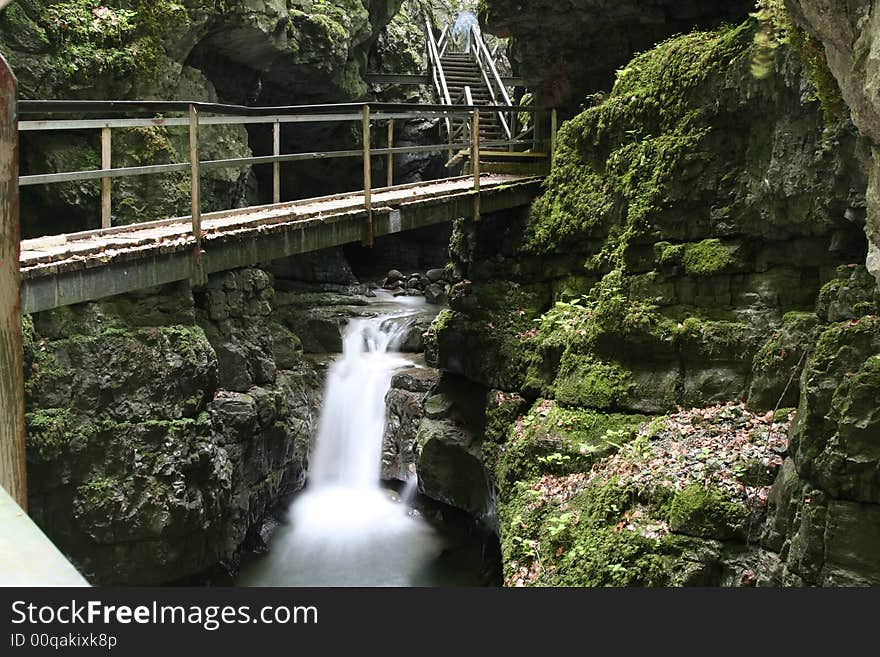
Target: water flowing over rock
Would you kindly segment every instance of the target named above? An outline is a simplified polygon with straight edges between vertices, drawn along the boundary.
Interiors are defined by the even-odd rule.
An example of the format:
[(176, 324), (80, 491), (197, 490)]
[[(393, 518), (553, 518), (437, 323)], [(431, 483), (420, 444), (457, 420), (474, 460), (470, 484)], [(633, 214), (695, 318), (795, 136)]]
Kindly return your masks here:
[(412, 584), (425, 563), (440, 552), (440, 540), (425, 522), (408, 514), (408, 508), (380, 488), (379, 480), (386, 427), (386, 397), (391, 387), (395, 370), (412, 363), (392, 352), (405, 334), (405, 311), (402, 317), (387, 316), (353, 320), (345, 330), (343, 355), (329, 369), (318, 435), (311, 464), (308, 489), (295, 500), (290, 510), (290, 522), (273, 541), (271, 556), (245, 575), (245, 583), (262, 585), (363, 586), (403, 586)]

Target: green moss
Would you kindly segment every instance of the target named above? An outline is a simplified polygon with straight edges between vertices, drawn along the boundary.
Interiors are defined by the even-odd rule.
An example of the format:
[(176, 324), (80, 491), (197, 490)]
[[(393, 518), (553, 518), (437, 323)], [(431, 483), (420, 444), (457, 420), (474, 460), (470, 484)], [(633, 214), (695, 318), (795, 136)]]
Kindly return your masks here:
[(32, 452), (32, 456), (41, 461), (49, 461), (61, 456), (70, 445), (78, 441), (88, 442), (95, 434), (95, 429), (94, 425), (75, 416), (71, 409), (63, 408), (50, 408), (37, 410), (25, 414), (27, 448)]
[(748, 56), (753, 28), (748, 24), (738, 28), (696, 33), (674, 38), (637, 57), (619, 73), (615, 87), (607, 100), (565, 124), (559, 134), (556, 165), (545, 183), (545, 192), (532, 209), (525, 247), (526, 251), (544, 253), (579, 247), (585, 239), (607, 237), (605, 249), (594, 260), (594, 265), (614, 264), (633, 236), (643, 234), (667, 206), (669, 197), (680, 195), (681, 176), (676, 173), (701, 161), (704, 142), (709, 133), (703, 122), (710, 109), (697, 97), (699, 90), (721, 77), (736, 61)]
[(808, 77), (814, 88), (814, 99), (820, 103), (828, 121), (835, 121), (843, 117), (847, 109), (839, 86), (828, 65), (825, 49), (822, 43), (793, 22), (783, 0), (758, 0), (758, 11), (755, 15), (761, 26), (755, 37), (757, 47), (753, 67), (754, 74), (760, 78), (767, 77), (772, 74), (775, 68), (775, 52), (782, 44), (789, 44), (797, 50), (804, 64)]
[(839, 366), (846, 367), (851, 360), (850, 355), (874, 351), (870, 346), (880, 334), (880, 317), (874, 316), (868, 316), (857, 320), (831, 325), (820, 336), (812, 355), (810, 367), (814, 370), (825, 371), (829, 368)]
[(718, 239), (708, 239), (696, 244), (687, 245), (684, 250), (682, 260), (686, 273), (697, 276), (710, 276), (723, 272), (734, 262), (728, 250)]
[(586, 356), (567, 352), (563, 357), (554, 386), (556, 398), (563, 404), (600, 409), (610, 409), (618, 406), (631, 390), (631, 373), (620, 364), (613, 362), (605, 362), (592, 356)]
[(505, 393), (501, 391), (491, 391), (488, 395), (488, 401), (485, 413), (485, 426), (483, 434), (486, 440), (493, 442), (504, 442), (511, 427), (515, 421), (525, 409), (527, 402), (521, 397), (514, 393)]
[(500, 508), (500, 531), (506, 583), (548, 586), (664, 586), (681, 584), (684, 578), (675, 564), (689, 545), (685, 537), (659, 532), (652, 529), (659, 522), (648, 507), (640, 507), (637, 492), (620, 485), (616, 478), (602, 484), (592, 483), (566, 501), (547, 499), (543, 496), (543, 485), (554, 485), (544, 480), (516, 486), (514, 499)]
[(639, 428), (649, 419), (645, 416), (567, 408), (551, 401), (538, 401), (530, 411), (510, 428), (507, 439), (502, 446), (484, 445), (484, 459), (499, 490), (506, 492), (518, 482), (531, 480), (542, 475), (564, 475), (588, 470), (595, 461), (612, 453), (636, 437)]
[(675, 492), (660, 514), (668, 521), (671, 531), (696, 537), (726, 539), (745, 533), (750, 512), (742, 503), (731, 501), (715, 488), (707, 488), (696, 484), (692, 484), (682, 490)]
[[(31, 35), (41, 35), (43, 42), (41, 51), (52, 51), (54, 65), (44, 83), (52, 87), (67, 84), (87, 84), (101, 76), (136, 77), (140, 80), (155, 80), (162, 74), (161, 67), (166, 58), (162, 41), (165, 34), (189, 21), (186, 7), (177, 2), (166, 0), (118, 0), (107, 2), (100, 0), (69, 0), (65, 2), (46, 3), (42, 6), (30, 5), (25, 8)], [(15, 25), (7, 25), (4, 30), (15, 29)]]
[(77, 490), (78, 494), (92, 499), (93, 500), (99, 501), (108, 496), (114, 490), (117, 485), (116, 480), (108, 477), (96, 477), (81, 486)]
[(753, 325), (748, 323), (706, 319), (698, 317), (688, 317), (671, 330), (678, 349), (686, 361), (709, 359), (731, 361), (750, 362), (760, 343), (756, 342), (756, 331)]
[(435, 319), (424, 336), (425, 354), (426, 362), (430, 365), (436, 367), (439, 362), (439, 351), (438, 336), (449, 327), (451, 321), (454, 313), (448, 308), (442, 310)]

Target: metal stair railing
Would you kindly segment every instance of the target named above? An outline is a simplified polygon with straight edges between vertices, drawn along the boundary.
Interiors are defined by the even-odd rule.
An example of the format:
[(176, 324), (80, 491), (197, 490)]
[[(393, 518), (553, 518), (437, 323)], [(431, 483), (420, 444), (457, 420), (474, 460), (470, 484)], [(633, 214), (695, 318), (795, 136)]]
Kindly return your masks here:
[[(451, 106), (453, 104), (451, 99), (447, 82), (441, 59), (442, 57), (429, 18), (425, 16), (426, 37), (428, 52), (428, 59), (435, 90), (441, 105)], [(452, 122), (450, 117), (446, 117), (447, 134), (452, 138), (453, 130)], [(441, 35), (441, 41), (448, 43), (448, 29), (446, 27)]]

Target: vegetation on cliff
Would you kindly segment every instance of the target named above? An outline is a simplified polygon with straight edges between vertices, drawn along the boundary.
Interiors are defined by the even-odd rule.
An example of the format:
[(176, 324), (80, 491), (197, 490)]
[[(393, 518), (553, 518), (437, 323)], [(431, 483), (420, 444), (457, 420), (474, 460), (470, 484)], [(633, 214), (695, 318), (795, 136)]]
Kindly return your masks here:
[[(499, 525), (508, 584), (623, 585), (715, 584), (744, 585), (798, 581), (795, 572), (808, 573), (779, 551), (791, 526), (769, 527), (810, 495), (789, 478), (785, 493), (770, 490), (785, 458), (787, 423), (794, 416), (792, 434), (817, 437), (792, 443), (796, 461), (810, 462), (824, 477), (822, 489), (865, 503), (873, 493), (865, 467), (830, 435), (873, 423), (873, 413), (863, 402), (874, 384), (870, 345), (863, 345), (850, 363), (839, 362), (845, 352), (831, 347), (837, 323), (877, 312), (873, 285), (861, 286), (865, 245), (861, 233), (865, 202), (858, 141), (847, 118), (830, 110), (811, 64), (804, 64), (803, 45), (784, 40), (769, 51), (762, 42), (762, 16), (740, 25), (666, 40), (620, 69), (612, 93), (562, 126), (555, 166), (526, 221), (503, 227), (488, 221), (455, 241), (456, 268), (468, 279), (452, 309), (434, 329), (434, 361), (443, 368), (534, 401), (532, 410), (512, 421), (505, 440), (495, 427), (482, 449), (498, 494)], [(516, 285), (540, 291), (520, 322), (510, 320), (512, 306), (481, 291)], [(827, 344), (834, 355), (834, 384), (811, 384), (814, 368)], [(830, 404), (845, 421), (836, 429), (817, 425)], [(838, 578), (875, 577), (853, 569), (841, 566), (834, 573)], [(768, 70), (756, 77), (754, 64), (766, 55)], [(502, 247), (482, 235), (502, 230)], [(858, 454), (862, 433), (853, 432), (852, 455)], [(840, 375), (849, 367), (848, 384), (838, 389)], [(573, 439), (570, 427), (580, 425), (585, 431)], [(840, 345), (859, 343), (849, 332)]]

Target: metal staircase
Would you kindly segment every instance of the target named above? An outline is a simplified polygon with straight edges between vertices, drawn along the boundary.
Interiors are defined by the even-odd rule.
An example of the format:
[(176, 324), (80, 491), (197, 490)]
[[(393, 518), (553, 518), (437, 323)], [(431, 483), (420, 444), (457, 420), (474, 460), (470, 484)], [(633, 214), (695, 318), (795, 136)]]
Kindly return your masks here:
[[(494, 58), (485, 43), (479, 29), (474, 26), (469, 34), (470, 48), (463, 50), (454, 44), (448, 27), (444, 28), (438, 40), (427, 17), (426, 23), (431, 80), (441, 105), (493, 106), (493, 110), (481, 112), (479, 133), (482, 148), (513, 148), (516, 137), (516, 114), (508, 92), (497, 69)], [(469, 124), (454, 125), (447, 120), (447, 130), (451, 138), (470, 129)], [(510, 107), (509, 111), (497, 108)]]

